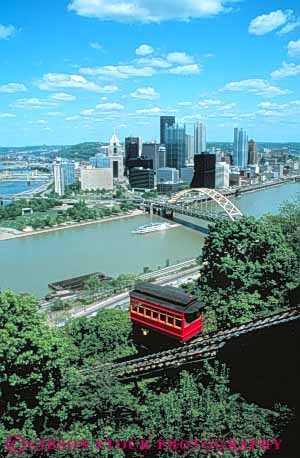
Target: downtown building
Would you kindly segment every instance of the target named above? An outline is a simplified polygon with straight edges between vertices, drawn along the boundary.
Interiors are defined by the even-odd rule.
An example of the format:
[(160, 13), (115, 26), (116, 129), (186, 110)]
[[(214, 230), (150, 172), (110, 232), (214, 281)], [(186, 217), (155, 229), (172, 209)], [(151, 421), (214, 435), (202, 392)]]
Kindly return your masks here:
[(131, 159), (135, 159), (141, 156), (142, 150), (142, 138), (140, 137), (126, 137), (125, 140), (125, 162), (124, 160), (125, 168), (125, 175), (128, 176), (128, 164)]
[(131, 189), (142, 190), (147, 191), (145, 190), (150, 190), (154, 189), (155, 185), (155, 173), (153, 169), (146, 168), (140, 167), (134, 167), (129, 170), (129, 181)]
[(110, 140), (110, 143), (108, 147), (108, 157), (110, 162), (110, 166), (112, 169), (113, 174), (113, 178), (119, 180), (123, 180), (124, 176), (124, 161), (123, 150), (121, 145), (119, 139), (115, 133), (114, 133)]
[(239, 167), (243, 169), (247, 167), (248, 161), (248, 137), (247, 132), (243, 129), (238, 128), (234, 128), (234, 133), (233, 156), (233, 162), (235, 167)]
[(161, 116), (160, 119), (160, 144), (161, 144), (165, 145), (166, 135), (166, 128), (169, 127), (174, 126), (175, 124), (175, 116)]
[(195, 153), (194, 144), (194, 136), (192, 135), (186, 134), (186, 158), (188, 163), (193, 163), (193, 158)]
[(143, 143), (142, 150), (142, 154), (145, 159), (151, 159), (153, 162), (153, 169), (156, 170), (158, 169), (166, 166), (166, 147), (156, 142), (150, 142), (148, 143)]
[(202, 123), (197, 122), (194, 126), (194, 154), (200, 154), (206, 152), (207, 148), (206, 143), (206, 128), (204, 124)]
[(229, 187), (230, 177), (230, 166), (225, 162), (218, 162), (216, 163), (215, 182), (215, 188), (218, 189), (225, 189)]
[(193, 179), (191, 183), (191, 188), (204, 188), (215, 189), (216, 185), (216, 154), (203, 153), (201, 154), (196, 154), (194, 157), (194, 174)]
[(104, 189), (107, 190), (113, 190), (113, 175), (111, 167), (105, 168), (98, 168), (88, 167), (81, 170), (81, 189), (84, 191), (91, 191)]
[(165, 127), (165, 135), (166, 157), (166, 166), (179, 170), (185, 167), (186, 159), (186, 130), (185, 126), (180, 126), (177, 124)]
[(181, 181), (189, 185), (190, 186), (193, 179), (194, 173), (194, 167), (190, 165), (186, 167), (180, 169), (180, 173)]
[(257, 145), (255, 141), (254, 140), (250, 140), (248, 144), (248, 164), (250, 165), (254, 165), (258, 164), (258, 156)]
[(53, 164), (54, 189), (54, 192), (60, 196), (64, 195), (65, 191), (65, 187), (71, 185), (75, 183), (75, 163), (72, 161), (67, 161), (57, 157)]

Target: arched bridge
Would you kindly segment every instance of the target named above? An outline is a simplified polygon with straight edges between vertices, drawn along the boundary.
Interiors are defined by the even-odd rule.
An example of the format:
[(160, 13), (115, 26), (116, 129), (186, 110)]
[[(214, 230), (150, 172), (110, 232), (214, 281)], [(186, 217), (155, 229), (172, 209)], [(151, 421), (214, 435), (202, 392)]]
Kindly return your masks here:
[(173, 217), (173, 213), (176, 213), (198, 218), (209, 221), (214, 221), (220, 219), (228, 218), (233, 221), (243, 216), (241, 211), (225, 196), (214, 189), (200, 188), (184, 190), (174, 195), (168, 200), (159, 199), (149, 200), (145, 200), (143, 204), (145, 208), (150, 210), (150, 212), (157, 209), (165, 216)]

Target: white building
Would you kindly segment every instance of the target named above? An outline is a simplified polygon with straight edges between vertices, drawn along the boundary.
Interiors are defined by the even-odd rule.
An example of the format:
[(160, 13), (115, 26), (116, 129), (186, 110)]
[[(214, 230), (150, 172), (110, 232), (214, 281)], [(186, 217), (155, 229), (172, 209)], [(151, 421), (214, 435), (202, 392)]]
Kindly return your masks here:
[(54, 186), (54, 192), (58, 194), (60, 196), (64, 195), (65, 190), (64, 177), (64, 173), (62, 163), (57, 161), (53, 163)]
[(123, 156), (123, 152), (122, 147), (120, 143), (119, 139), (115, 133), (111, 137), (109, 145), (106, 147), (107, 149), (108, 156)]
[(186, 137), (186, 156), (187, 162), (193, 162), (194, 153), (195, 149), (194, 140), (194, 136), (192, 135), (187, 134)]
[(217, 162), (216, 165), (216, 178), (215, 187), (218, 189), (222, 189), (227, 188), (229, 187), (230, 175), (230, 167), (227, 163), (223, 162)]
[(204, 124), (202, 123), (197, 122), (194, 126), (194, 154), (200, 154), (204, 152), (206, 152), (206, 128)]
[(101, 189), (109, 190), (113, 190), (113, 173), (111, 168), (96, 168), (88, 167), (81, 170), (81, 189), (84, 191), (89, 191)]
[(124, 161), (123, 150), (121, 145), (119, 139), (115, 133), (114, 133), (110, 139), (110, 143), (108, 147), (108, 155), (110, 162), (111, 170), (112, 168), (113, 178), (119, 179), (119, 180), (124, 178)]

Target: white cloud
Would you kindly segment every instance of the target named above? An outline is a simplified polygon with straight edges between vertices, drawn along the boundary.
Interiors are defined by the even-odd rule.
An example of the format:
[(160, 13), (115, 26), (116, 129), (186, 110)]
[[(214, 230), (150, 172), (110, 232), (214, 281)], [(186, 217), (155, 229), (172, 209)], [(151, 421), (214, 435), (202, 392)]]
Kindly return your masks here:
[(54, 73), (49, 73), (44, 75), (42, 80), (38, 85), (40, 89), (45, 90), (50, 90), (60, 88), (75, 88), (82, 89), (99, 93), (111, 92), (115, 92), (118, 88), (115, 86), (106, 86), (102, 87), (93, 82), (89, 81), (81, 75), (72, 74)]
[(160, 97), (160, 95), (158, 92), (157, 93), (153, 87), (141, 87), (143, 88), (139, 88), (135, 91), (131, 93), (131, 96), (134, 98), (150, 100), (152, 100), (156, 99)]
[(264, 109), (273, 110), (283, 110), (289, 107), (289, 104), (278, 104), (266, 101), (258, 104), (259, 107)]
[(300, 57), (300, 39), (296, 40), (298, 41), (291, 41), (289, 42), (287, 47), (288, 49), (288, 55), (291, 57)]
[(176, 67), (169, 69), (169, 73), (173, 74), (184, 75), (199, 74), (201, 71), (201, 67), (197, 64), (191, 64), (189, 65), (185, 65)]
[(278, 104), (269, 102), (262, 102), (258, 104), (259, 109), (257, 112), (259, 115), (267, 117), (290, 117), (294, 118), (295, 116), (299, 116), (300, 112), (300, 100), (294, 100), (287, 103), (282, 104)]
[(219, 111), (224, 111), (231, 110), (237, 106), (237, 104), (235, 103), (228, 103), (230, 104), (226, 104), (222, 105), (219, 107), (218, 108)]
[[(80, 68), (79, 72), (84, 75), (92, 77), (97, 77), (104, 80), (117, 79), (127, 79), (135, 77), (150, 77), (159, 74), (168, 73), (180, 75), (200, 74), (201, 69), (200, 65), (196, 63), (194, 57), (184, 52), (171, 52), (164, 56), (152, 56), (150, 55), (137, 58), (126, 64), (110, 65), (99, 67), (84, 67)], [(144, 47), (149, 45), (140, 45)]]
[(260, 15), (251, 21), (248, 29), (250, 34), (257, 35), (264, 35), (286, 24), (292, 16), (293, 14), (292, 10), (277, 10), (266, 14)]
[(102, 45), (98, 42), (91, 42), (90, 45), (90, 47), (97, 50), (101, 50), (102, 49)]
[(15, 114), (9, 113), (0, 113), (0, 118), (15, 118), (16, 116)]
[(258, 110), (257, 113), (258, 114), (265, 117), (276, 117), (281, 116), (281, 113), (277, 111), (275, 111), (264, 109), (260, 109), (262, 110)]
[(136, 110), (136, 114), (139, 114), (144, 115), (142, 114), (151, 115), (156, 115), (161, 113), (161, 108), (157, 107), (152, 107), (154, 108), (144, 109), (140, 109)]
[(184, 65), (193, 64), (194, 62), (194, 58), (191, 56), (190, 56), (184, 52), (171, 52), (166, 56), (167, 61), (173, 64)]
[(217, 99), (205, 99), (199, 102), (198, 101), (198, 105), (203, 108), (209, 108), (211, 106), (218, 106), (222, 104), (222, 101)]
[(82, 111), (81, 114), (81, 115), (86, 116), (93, 116), (95, 113), (95, 109), (86, 109)]
[(74, 101), (76, 100), (76, 96), (67, 93), (63, 93), (63, 92), (61, 93), (57, 93), (51, 96), (52, 99), (60, 101), (66, 101), (66, 102), (70, 101)]
[(80, 116), (78, 115), (72, 115), (74, 116), (69, 116), (64, 119), (67, 121), (74, 121), (80, 119)]
[(38, 98), (24, 98), (22, 99), (18, 99), (14, 104), (14, 106), (18, 108), (29, 109), (38, 109), (44, 107), (53, 107), (57, 105), (56, 103), (46, 100)]
[(136, 55), (141, 56), (146, 56), (152, 54), (154, 51), (154, 49), (150, 46), (146, 44), (141, 44), (135, 51)]
[(187, 21), (194, 18), (208, 17), (216, 15), (226, 11), (226, 5), (231, 2), (228, 0), (169, 0), (109, 0), (71, 0), (68, 6), (69, 11), (74, 11), (79, 15), (87, 17), (95, 17), (101, 20), (114, 20), (120, 22), (138, 22), (149, 23), (153, 22), (157, 23), (168, 20), (180, 20)]
[(23, 84), (17, 83), (10, 83), (0, 86), (0, 92), (7, 93), (27, 92), (27, 87)]
[(154, 69), (150, 67), (146, 67), (138, 68), (132, 65), (119, 65), (115, 66), (93, 67), (95, 68), (88, 67), (84, 67), (80, 69), (80, 73), (92, 76), (107, 77), (123, 79), (126, 79), (130, 77), (139, 77), (152, 76), (156, 73)]
[(237, 82), (231, 82), (225, 85), (225, 86), (221, 91), (243, 92), (252, 93), (262, 96), (267, 97), (272, 97), (289, 94), (292, 92), (287, 89), (282, 89), (276, 86), (271, 85), (270, 83), (264, 80), (260, 79), (247, 79), (249, 80), (244, 80)]
[(178, 102), (177, 106), (178, 105), (181, 106), (192, 106), (193, 104), (192, 102), (188, 101), (184, 101), (182, 102)]
[(298, 18), (298, 20), (291, 22), (287, 23), (282, 29), (277, 32), (278, 35), (284, 35), (288, 33), (289, 33), (295, 29), (300, 26), (300, 21)]
[(47, 115), (51, 117), (59, 117), (64, 116), (64, 113), (60, 112), (56, 112), (52, 111), (54, 112), (48, 112)]
[(271, 73), (271, 77), (274, 79), (281, 79), (292, 76), (296, 76), (300, 75), (300, 64), (298, 65), (297, 65), (293, 63), (289, 63), (283, 62), (282, 66), (278, 69), (276, 70)]
[(124, 105), (123, 105), (119, 103), (102, 103), (100, 104), (99, 104), (95, 107), (99, 110), (108, 111), (117, 111), (122, 110), (125, 108)]
[(137, 63), (141, 65), (144, 65), (150, 67), (154, 67), (162, 69), (164, 69), (172, 67), (172, 64), (165, 59), (161, 57), (144, 57), (146, 58), (141, 58), (137, 60)]
[(0, 40), (6, 40), (12, 37), (16, 33), (16, 29), (14, 26), (10, 25), (6, 26), (2, 24), (0, 24)]
[(43, 125), (47, 124), (47, 121), (43, 119), (41, 119), (37, 121), (37, 124)]

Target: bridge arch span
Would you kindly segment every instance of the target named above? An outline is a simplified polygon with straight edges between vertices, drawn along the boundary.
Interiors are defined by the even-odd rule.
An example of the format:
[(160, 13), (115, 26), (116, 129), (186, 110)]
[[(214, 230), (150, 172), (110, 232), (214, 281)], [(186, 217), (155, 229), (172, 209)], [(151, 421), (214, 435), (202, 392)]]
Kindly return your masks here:
[(218, 206), (222, 208), (228, 217), (233, 221), (243, 216), (242, 212), (225, 196), (219, 192), (213, 189), (203, 188), (194, 188), (181, 191), (175, 194), (168, 202), (169, 204), (174, 205), (181, 203), (184, 203), (185, 199), (190, 196), (192, 199), (195, 195), (199, 198), (208, 198), (214, 201)]

